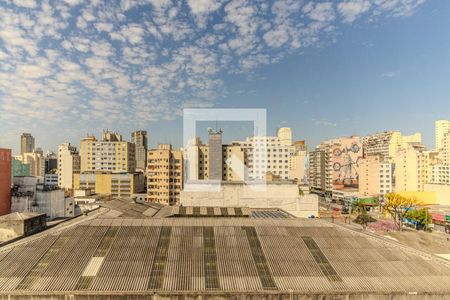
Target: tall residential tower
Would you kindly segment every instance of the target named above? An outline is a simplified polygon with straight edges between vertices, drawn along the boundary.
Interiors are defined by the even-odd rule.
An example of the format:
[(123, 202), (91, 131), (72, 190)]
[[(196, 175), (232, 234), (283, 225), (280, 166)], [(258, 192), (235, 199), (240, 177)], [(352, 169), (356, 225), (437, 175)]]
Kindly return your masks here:
[(35, 147), (35, 140), (33, 136), (29, 133), (22, 133), (21, 138), (21, 155), (23, 155), (25, 153), (31, 153), (34, 151)]
[(136, 160), (136, 170), (140, 171), (145, 172), (146, 168), (147, 154), (148, 142), (147, 131), (141, 130), (137, 131), (132, 132), (131, 136), (133, 141), (131, 142), (135, 144)]

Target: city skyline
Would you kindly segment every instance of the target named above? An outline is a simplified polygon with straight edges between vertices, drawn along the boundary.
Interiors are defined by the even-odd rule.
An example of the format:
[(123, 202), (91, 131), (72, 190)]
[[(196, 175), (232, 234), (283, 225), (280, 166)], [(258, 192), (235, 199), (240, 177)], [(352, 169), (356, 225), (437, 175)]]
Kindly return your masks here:
[[(212, 1), (149, 1), (144, 6), (127, 0), (107, 8), (96, 0), (87, 5), (72, 1), (53, 3), (14, 0), (0, 5), (0, 11), (5, 21), (0, 30), (0, 60), (3, 66), (0, 81), (0, 124), (3, 130), (0, 145), (18, 152), (20, 133), (29, 131), (36, 139), (36, 147), (55, 151), (60, 143), (70, 142), (78, 147), (80, 138), (88, 132), (98, 135), (105, 128), (121, 132), (128, 141), (133, 130), (148, 130), (150, 149), (158, 143), (172, 143), (176, 148), (182, 144), (182, 124), (179, 110), (184, 107), (268, 108), (268, 134), (275, 135), (276, 127), (287, 126), (293, 129), (294, 139), (306, 140), (310, 148), (329, 138), (356, 134), (361, 136), (387, 130), (399, 130), (404, 134), (423, 133), (423, 143), (430, 149), (434, 147), (434, 120), (449, 118), (450, 108), (446, 102), (449, 95), (446, 79), (450, 75), (447, 32), (449, 3), (425, 1), (394, 2), (389, 6), (382, 2), (354, 1), (322, 2), (314, 5), (298, 1), (271, 1), (267, 2), (229, 1), (214, 5)], [(205, 89), (192, 90), (188, 79), (193, 79)], [(184, 68), (170, 71), (177, 59), (182, 59)], [(254, 32), (243, 30), (252, 28), (250, 20), (258, 27)], [(245, 41), (255, 46), (246, 52)], [(173, 88), (175, 83), (184, 83), (183, 87)], [(162, 21), (171, 19), (171, 27)], [(48, 26), (45, 35), (42, 26)]]

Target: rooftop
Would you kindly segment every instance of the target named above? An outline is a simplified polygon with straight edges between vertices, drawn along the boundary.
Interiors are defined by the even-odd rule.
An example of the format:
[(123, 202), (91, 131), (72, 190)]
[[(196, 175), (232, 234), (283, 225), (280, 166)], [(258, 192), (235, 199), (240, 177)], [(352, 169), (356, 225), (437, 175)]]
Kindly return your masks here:
[[(0, 248), (0, 296), (9, 294), (25, 296), (59, 294), (70, 295), (77, 299), (93, 295), (98, 299), (110, 294), (121, 295), (158, 295), (170, 297), (202, 295), (206, 298), (210, 297), (229, 298), (231, 294), (256, 295), (289, 295), (290, 291), (296, 295), (378, 295), (380, 299), (390, 293), (406, 295), (416, 294), (444, 298), (450, 295), (450, 267), (448, 261), (391, 242), (315, 219), (296, 219), (278, 210), (243, 210), (253, 217), (226, 217), (188, 216), (165, 214), (173, 217), (157, 217), (160, 211), (169, 209), (140, 203), (131, 203), (121, 199), (111, 201), (90, 216), (83, 216), (39, 234)], [(150, 208), (158, 211), (154, 218), (145, 214)]]
[(44, 215), (46, 214), (44, 214), (32, 212), (14, 212), (9, 214), (1, 216), (0, 217), (0, 221), (8, 220), (11, 221), (25, 220), (33, 218), (37, 216)]

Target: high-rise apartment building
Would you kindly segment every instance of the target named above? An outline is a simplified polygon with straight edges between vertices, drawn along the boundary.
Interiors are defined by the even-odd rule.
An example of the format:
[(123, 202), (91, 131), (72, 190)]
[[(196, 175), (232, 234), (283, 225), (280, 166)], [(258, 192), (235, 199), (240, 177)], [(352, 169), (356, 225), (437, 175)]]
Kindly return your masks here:
[(209, 153), (208, 159), (209, 173), (209, 180), (217, 180), (221, 181), (223, 174), (223, 164), (222, 141), (222, 130), (215, 132), (210, 129), (208, 131), (208, 135), (209, 141), (208, 139)]
[(23, 155), (25, 153), (31, 153), (34, 151), (35, 147), (35, 140), (33, 136), (29, 133), (22, 133), (21, 138), (21, 155)]
[(292, 132), (291, 128), (285, 127), (283, 127), (278, 129), (277, 135), (279, 139), (281, 144), (285, 146), (291, 146), (292, 144)]
[(284, 180), (289, 179), (290, 171), (289, 172), (290, 160), (290, 156), (293, 151), (293, 147), (282, 144), (278, 137), (262, 136), (256, 136), (254, 137), (249, 137), (244, 141), (237, 141), (232, 143), (240, 145), (243, 151), (244, 151), (245, 165), (247, 169), (246, 175), (248, 180), (261, 180), (266, 178), (266, 173), (269, 172), (273, 175), (278, 176)]
[(11, 149), (6, 149), (0, 148), (0, 216), (2, 215), (9, 214), (11, 210), (11, 153)]
[(310, 163), (309, 178), (311, 189), (317, 192), (324, 193), (331, 193), (333, 190), (347, 188), (357, 188), (359, 183), (359, 164), (363, 154), (361, 140), (359, 136), (352, 136), (350, 137), (343, 137), (322, 142), (316, 147), (315, 151), (310, 152), (309, 164)]
[(429, 166), (426, 161), (427, 157), (427, 152), (422, 144), (411, 144), (411, 145), (398, 151), (394, 161), (395, 163), (395, 192), (420, 192), (424, 191), (424, 186), (426, 179)]
[(145, 173), (147, 161), (147, 156), (148, 142), (147, 131), (141, 130), (137, 131), (133, 131), (131, 135), (132, 139), (131, 141), (135, 144), (136, 160), (136, 169)]
[(74, 173), (80, 173), (80, 157), (76, 147), (71, 145), (70, 143), (63, 143), (58, 148), (58, 164), (57, 168), (58, 172), (58, 183), (59, 187), (68, 190), (73, 189), (74, 179)]
[(360, 161), (359, 184), (359, 194), (363, 196), (378, 196), (393, 192), (394, 184), (394, 166), (392, 163), (384, 161), (383, 156), (381, 155), (369, 155)]
[(290, 156), (289, 165), (290, 172), (289, 179), (295, 180), (302, 185), (307, 183), (306, 175), (307, 170), (308, 166), (307, 167), (308, 155), (307, 149), (305, 141), (296, 141), (293, 145), (292, 149), (293, 151)]
[(148, 150), (147, 159), (147, 200), (168, 205), (174, 205), (179, 204), (180, 196), (180, 192), (183, 187), (183, 154), (181, 150), (174, 150), (170, 144), (160, 144), (157, 149)]
[(45, 176), (45, 157), (44, 157), (42, 149), (38, 148), (36, 148), (33, 152), (15, 156), (15, 159), (20, 161), (20, 162), (24, 164), (28, 164), (30, 169), (30, 176), (43, 177)]
[(442, 145), (443, 141), (445, 135), (450, 132), (450, 120), (439, 120), (435, 122), (435, 146), (436, 146), (435, 150), (439, 151), (442, 148), (443, 144)]
[(135, 172), (135, 166), (136, 162), (135, 155), (135, 144), (122, 140), (121, 134), (105, 131), (101, 141), (99, 141), (93, 136), (89, 136), (80, 140), (80, 169), (81, 173), (86, 172), (98, 171), (113, 172), (124, 172), (131, 173)]
[[(196, 180), (210, 180), (210, 148), (208, 144), (203, 144), (199, 138), (196, 138), (194, 142), (186, 147), (185, 156), (186, 162), (185, 169), (186, 179), (187, 181)], [(245, 180), (245, 159), (244, 152), (239, 144), (233, 144), (226, 145), (221, 145), (222, 163), (221, 172), (222, 170), (221, 180), (226, 181), (241, 181)]]
[(223, 160), (223, 169), (222, 180), (227, 181), (245, 181), (245, 155), (243, 150), (239, 144), (235, 144), (231, 144), (222, 146)]
[(444, 134), (442, 139), (441, 140), (440, 146), (439, 150), (437, 150), (439, 154), (439, 159), (441, 163), (446, 165), (450, 165), (450, 132), (448, 132)]
[(321, 192), (325, 192), (326, 183), (326, 179), (327, 173), (326, 175), (327, 168), (328, 152), (324, 149), (319, 147), (309, 153), (309, 181), (310, 187), (312, 191)]
[(363, 138), (364, 156), (375, 155), (382, 155), (384, 160), (392, 162), (394, 159), (398, 150), (406, 147), (410, 144), (421, 143), (421, 134), (417, 133), (409, 136), (404, 136), (398, 131), (389, 131), (385, 132), (379, 133), (367, 136)]
[(57, 154), (56, 154), (53, 152), (47, 152), (45, 155), (45, 174), (52, 173), (56, 171), (57, 170), (58, 162), (57, 163), (58, 158)]

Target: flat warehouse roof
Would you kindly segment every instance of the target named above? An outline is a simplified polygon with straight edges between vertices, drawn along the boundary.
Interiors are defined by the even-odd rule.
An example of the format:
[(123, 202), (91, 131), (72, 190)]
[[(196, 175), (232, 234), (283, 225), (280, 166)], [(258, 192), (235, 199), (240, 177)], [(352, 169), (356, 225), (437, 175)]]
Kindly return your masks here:
[(128, 212), (120, 216), (114, 216), (110, 212), (122, 206), (111, 202), (108, 208), (104, 207), (87, 217), (83, 216), (55, 227), (47, 231), (0, 248), (0, 299), (7, 299), (7, 295), (36, 296), (64, 295), (80, 299), (87, 296), (102, 299), (112, 294), (122, 298), (128, 295), (157, 295), (175, 299), (179, 296), (195, 296), (228, 298), (232, 295), (257, 295), (264, 297), (271, 295), (364, 295), (414, 294), (441, 297), (450, 296), (450, 267), (445, 261), (394, 243), (319, 220), (286, 218), (266, 213), (261, 217), (182, 217), (154, 218)]

